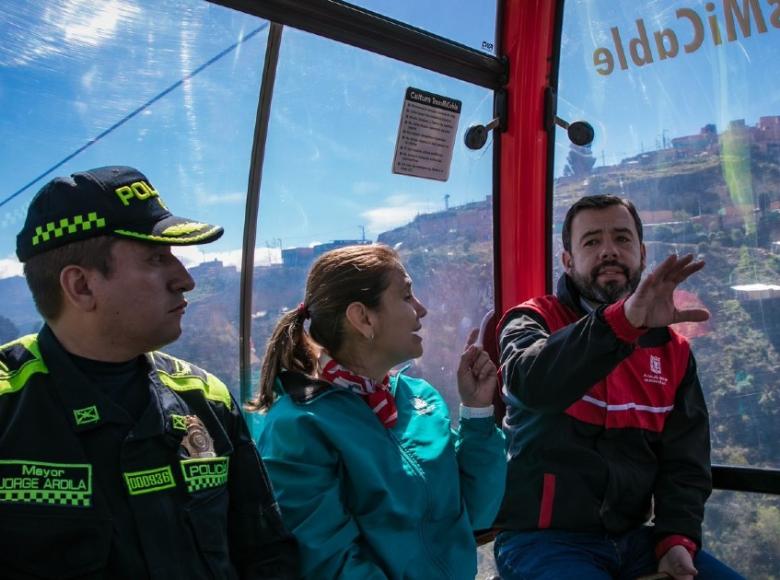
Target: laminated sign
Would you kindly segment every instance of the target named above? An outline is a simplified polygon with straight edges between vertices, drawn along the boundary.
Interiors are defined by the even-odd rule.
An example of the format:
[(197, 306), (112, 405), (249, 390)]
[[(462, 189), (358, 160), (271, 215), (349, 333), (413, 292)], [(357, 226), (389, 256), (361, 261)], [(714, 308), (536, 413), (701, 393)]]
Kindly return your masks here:
[(454, 143), (462, 105), (461, 101), (409, 87), (406, 91), (399, 126), (393, 163), (393, 173), (446, 181), (449, 175)]

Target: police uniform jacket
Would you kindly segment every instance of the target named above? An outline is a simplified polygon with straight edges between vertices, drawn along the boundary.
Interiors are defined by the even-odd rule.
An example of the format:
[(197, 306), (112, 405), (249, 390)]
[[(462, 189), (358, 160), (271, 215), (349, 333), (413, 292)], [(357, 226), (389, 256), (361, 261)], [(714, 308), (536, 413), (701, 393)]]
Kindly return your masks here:
[[(7, 579), (48, 578), (174, 579), (294, 578), (297, 555), (296, 543), (284, 529), (263, 467), (238, 408), (224, 384), (210, 374), (190, 364), (158, 352), (147, 354), (149, 405), (136, 421), (79, 371), (46, 325), (38, 335), (27, 336), (0, 347), (0, 575)], [(213, 452), (213, 457), (192, 457), (181, 447), (184, 437), (200, 437)], [(208, 434), (188, 426), (195, 415)]]

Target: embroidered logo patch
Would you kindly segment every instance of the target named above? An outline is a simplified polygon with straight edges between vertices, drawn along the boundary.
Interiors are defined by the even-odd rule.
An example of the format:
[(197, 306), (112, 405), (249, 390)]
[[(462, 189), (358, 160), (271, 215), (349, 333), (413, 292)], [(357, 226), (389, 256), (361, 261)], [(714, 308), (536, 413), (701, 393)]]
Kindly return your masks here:
[(199, 458), (183, 460), (181, 462), (182, 473), (189, 493), (193, 493), (203, 489), (218, 487), (226, 484), (228, 480), (228, 475), (229, 457), (217, 457), (215, 458)]
[(650, 373), (643, 373), (643, 379), (647, 382), (656, 384), (660, 386), (665, 386), (668, 382), (668, 378), (662, 374), (662, 360), (660, 356), (651, 354), (649, 357), (649, 367)]
[(411, 403), (417, 413), (421, 415), (429, 414), (433, 412), (435, 408), (435, 405), (424, 400), (424, 399), (417, 397), (411, 398)]
[(158, 468), (134, 472), (127, 472), (123, 473), (124, 478), (130, 495), (138, 495), (165, 490), (176, 486), (170, 465)]
[(657, 374), (661, 374), (662, 370), (661, 369), (661, 357), (654, 355), (650, 355), (650, 369), (652, 373)]
[(76, 409), (73, 411), (77, 427), (87, 424), (95, 423), (100, 420), (97, 406), (93, 405), (88, 407), (80, 409)]
[(70, 507), (90, 507), (92, 490), (91, 485), (92, 466), (88, 464), (62, 464), (33, 461), (7, 460), (0, 460), (0, 502), (54, 505)]
[(186, 431), (187, 427), (186, 416), (171, 414), (172, 428), (176, 430)]

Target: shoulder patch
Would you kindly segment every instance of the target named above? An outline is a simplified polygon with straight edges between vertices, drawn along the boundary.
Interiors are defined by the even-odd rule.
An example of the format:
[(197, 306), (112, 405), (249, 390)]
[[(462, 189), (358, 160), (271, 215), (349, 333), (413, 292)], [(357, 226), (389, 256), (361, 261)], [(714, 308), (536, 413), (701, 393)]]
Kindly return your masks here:
[(200, 368), (185, 361), (161, 352), (157, 351), (148, 354), (150, 361), (162, 383), (169, 388), (178, 392), (193, 390), (200, 390), (207, 399), (224, 404), (228, 409), (232, 409), (232, 398), (226, 385), (215, 376)]
[(0, 346), (0, 396), (18, 391), (26, 385), (31, 376), (37, 373), (49, 373), (41, 357), (36, 334), (31, 334)]

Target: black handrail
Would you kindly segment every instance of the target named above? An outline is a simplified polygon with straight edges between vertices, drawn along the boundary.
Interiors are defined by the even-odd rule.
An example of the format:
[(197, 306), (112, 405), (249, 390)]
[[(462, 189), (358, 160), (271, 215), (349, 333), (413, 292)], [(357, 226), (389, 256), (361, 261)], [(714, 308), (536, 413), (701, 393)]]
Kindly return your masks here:
[(780, 495), (780, 470), (751, 467), (716, 465), (712, 465), (713, 485), (715, 489), (746, 492), (764, 493)]
[(240, 312), (240, 350), (239, 354), (240, 372), (240, 400), (242, 404), (247, 402), (252, 395), (251, 372), (251, 312), (253, 291), (254, 259), (260, 191), (268, 127), (283, 26), (277, 23), (271, 23), (268, 37), (257, 111), (250, 165), (245, 213), (241, 277)]

